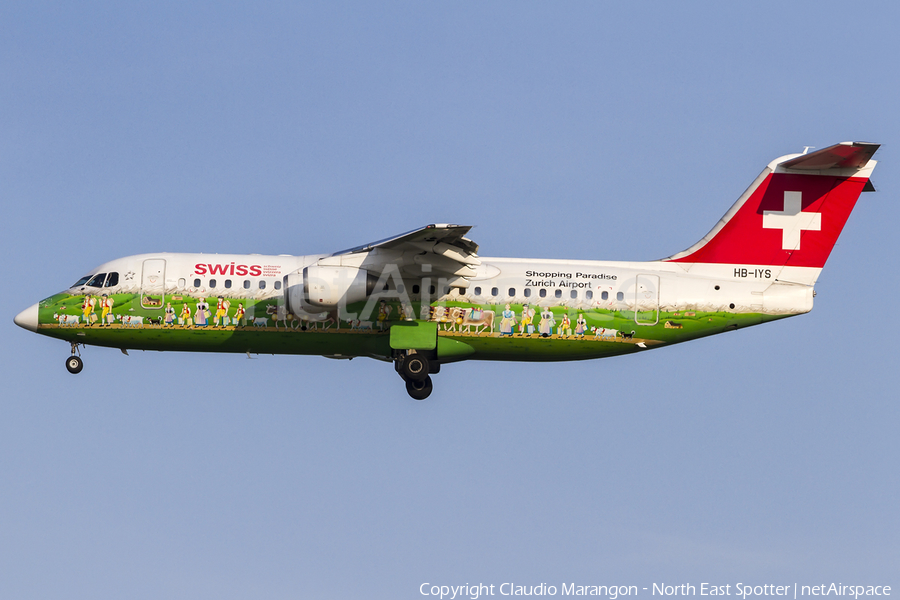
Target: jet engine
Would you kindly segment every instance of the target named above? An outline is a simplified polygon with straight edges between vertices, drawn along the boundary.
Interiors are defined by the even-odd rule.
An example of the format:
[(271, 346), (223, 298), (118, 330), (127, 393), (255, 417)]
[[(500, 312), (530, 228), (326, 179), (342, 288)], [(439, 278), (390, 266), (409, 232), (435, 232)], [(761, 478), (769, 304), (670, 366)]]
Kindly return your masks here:
[(285, 277), (285, 299), (288, 311), (297, 315), (302, 310), (309, 313), (319, 313), (357, 302), (364, 301), (372, 294), (379, 278), (362, 268), (347, 266), (328, 266), (312, 265)]

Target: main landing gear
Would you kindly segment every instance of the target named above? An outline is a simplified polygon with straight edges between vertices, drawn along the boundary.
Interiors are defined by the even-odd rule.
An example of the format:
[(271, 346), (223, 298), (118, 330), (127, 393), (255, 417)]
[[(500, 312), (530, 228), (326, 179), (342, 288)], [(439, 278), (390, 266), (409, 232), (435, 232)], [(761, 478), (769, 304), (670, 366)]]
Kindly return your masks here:
[(418, 400), (424, 400), (430, 395), (433, 389), (433, 384), (429, 373), (439, 373), (440, 365), (436, 360), (429, 360), (425, 354), (411, 350), (398, 354), (395, 358), (395, 368), (406, 383), (406, 389), (411, 398)]
[(83, 361), (80, 356), (80, 352), (77, 343), (71, 343), (71, 356), (66, 359), (66, 367), (69, 372), (73, 374), (77, 374), (81, 372), (84, 366)]
[(430, 376), (426, 376), (424, 380), (420, 381), (410, 380), (406, 380), (406, 389), (411, 398), (417, 400), (424, 400), (430, 395), (433, 389), (433, 384)]

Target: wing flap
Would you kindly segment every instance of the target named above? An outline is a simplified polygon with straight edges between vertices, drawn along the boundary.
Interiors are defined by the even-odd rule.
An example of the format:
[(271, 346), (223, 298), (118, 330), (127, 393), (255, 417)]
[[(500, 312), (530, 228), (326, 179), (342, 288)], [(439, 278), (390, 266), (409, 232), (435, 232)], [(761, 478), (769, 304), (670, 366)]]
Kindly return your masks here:
[(377, 248), (388, 249), (393, 249), (416, 243), (435, 243), (442, 242), (450, 246), (456, 247), (467, 254), (476, 254), (479, 246), (464, 236), (472, 227), (449, 224), (432, 224), (399, 235), (334, 253), (336, 255), (364, 252)]
[[(323, 259), (319, 263), (345, 262), (349, 259), (357, 261), (369, 271), (378, 272), (390, 264), (396, 265), (406, 275), (413, 277), (448, 277), (452, 287), (468, 287), (467, 278), (474, 276), (481, 261), (477, 256), (478, 244), (464, 236), (472, 226), (448, 224), (432, 224), (402, 234), (335, 253)], [(364, 258), (351, 259), (352, 255), (366, 254)]]

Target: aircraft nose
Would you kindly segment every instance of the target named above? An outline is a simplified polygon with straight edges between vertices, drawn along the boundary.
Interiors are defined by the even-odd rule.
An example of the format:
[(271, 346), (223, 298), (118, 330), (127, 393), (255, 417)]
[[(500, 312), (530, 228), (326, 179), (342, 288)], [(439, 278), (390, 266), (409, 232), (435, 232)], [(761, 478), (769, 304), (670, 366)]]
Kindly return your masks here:
[(37, 303), (32, 306), (22, 311), (15, 317), (14, 322), (21, 327), (29, 330), (33, 332), (36, 332), (38, 324), (38, 310), (39, 306)]

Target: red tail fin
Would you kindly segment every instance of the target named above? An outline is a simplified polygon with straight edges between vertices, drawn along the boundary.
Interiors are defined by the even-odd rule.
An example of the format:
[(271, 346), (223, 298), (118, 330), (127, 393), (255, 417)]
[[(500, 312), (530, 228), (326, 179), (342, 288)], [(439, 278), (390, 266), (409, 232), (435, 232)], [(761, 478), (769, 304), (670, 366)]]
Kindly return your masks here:
[(875, 191), (868, 180), (877, 161), (869, 160), (880, 145), (860, 142), (845, 142), (812, 153), (781, 157), (770, 164), (707, 236), (687, 250), (665, 260), (674, 262), (788, 266), (822, 268), (825, 263), (862, 191)]

